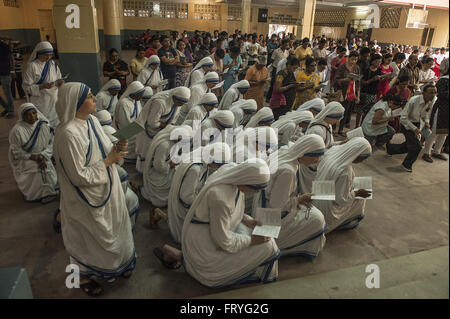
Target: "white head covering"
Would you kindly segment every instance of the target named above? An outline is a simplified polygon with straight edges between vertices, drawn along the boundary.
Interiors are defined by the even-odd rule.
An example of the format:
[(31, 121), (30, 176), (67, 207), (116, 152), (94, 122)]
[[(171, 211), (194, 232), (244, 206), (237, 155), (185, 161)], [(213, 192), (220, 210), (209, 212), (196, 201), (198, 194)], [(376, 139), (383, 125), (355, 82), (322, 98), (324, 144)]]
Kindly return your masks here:
[(218, 76), (217, 72), (211, 71), (213, 72), (208, 72), (204, 77), (203, 81), (205, 82), (203, 83), (218, 83), (219, 81), (219, 74)]
[(145, 92), (145, 88), (143, 84), (141, 82), (137, 81), (133, 81), (128, 87), (123, 94), (119, 100), (120, 101), (124, 99), (125, 98), (133, 99), (133, 97), (137, 96)]
[(107, 91), (111, 89), (119, 91), (121, 90), (121, 83), (116, 79), (112, 79), (110, 80), (104, 84), (100, 91)]
[(257, 102), (253, 99), (241, 99), (231, 105), (231, 109), (237, 108), (235, 109), (241, 109), (249, 112), (256, 113), (257, 109)]
[(224, 128), (232, 128), (234, 121), (234, 115), (231, 111), (227, 110), (220, 110), (215, 112), (211, 117), (210, 115), (210, 119), (215, 120), (218, 124)]
[(188, 77), (185, 84), (188, 87), (192, 86), (191, 85), (191, 77), (193, 72), (203, 67), (208, 66), (212, 67), (214, 64), (213, 59), (212, 61), (211, 57), (207, 56), (199, 61), (195, 67), (193, 68)]
[[(204, 200), (206, 195), (211, 188), (218, 185), (233, 185), (237, 186), (242, 185), (246, 185), (262, 189), (266, 187), (270, 178), (270, 174), (268, 166), (263, 160), (257, 159), (250, 161), (239, 164), (231, 163), (223, 166), (217, 171), (209, 177), (204, 186), (192, 204), (186, 216), (184, 223), (183, 228), (187, 226), (191, 221), (195, 213), (195, 219), (201, 221), (208, 222), (210, 211), (199, 210), (198, 208), (200, 203)], [(184, 242), (184, 237), (187, 232), (182, 232), (182, 242)]]
[(203, 104), (210, 105), (216, 105), (218, 104), (218, 100), (216, 95), (213, 93), (208, 93), (204, 94), (198, 103), (200, 105), (205, 105)]
[(236, 137), (236, 141), (234, 147), (233, 152), (235, 159), (240, 161), (245, 158), (247, 152), (252, 151), (256, 151), (256, 149), (250, 150), (248, 149), (250, 145), (256, 148), (256, 144), (257, 144), (268, 149), (277, 149), (278, 143), (278, 136), (275, 130), (271, 127), (263, 126), (264, 127), (248, 128), (240, 132)]
[(319, 114), (317, 114), (315, 118), (311, 121), (310, 125), (317, 122), (318, 123), (322, 121), (327, 117), (334, 118), (339, 118), (343, 117), (345, 110), (345, 108), (338, 102), (329, 102), (325, 107)]
[(34, 110), (33, 109), (37, 111), (38, 120), (42, 120), (47, 122), (48, 123), (49, 122), (47, 118), (40, 112), (34, 104), (30, 103), (23, 103), (19, 108), (19, 118), (18, 122), (24, 122), (24, 114), (30, 110)]
[(93, 114), (97, 117), (97, 118), (102, 126), (111, 126), (112, 124), (112, 118), (110, 112), (109, 112), (106, 110), (102, 110)]
[(351, 165), (354, 160), (359, 157), (370, 157), (372, 150), (370, 143), (365, 138), (359, 137), (355, 137), (343, 144), (334, 146), (327, 151), (318, 166), (315, 180), (319, 181), (332, 180), (336, 180), (347, 167)]
[(291, 111), (282, 116), (275, 122), (271, 125), (271, 127), (279, 129), (281, 128), (288, 123), (294, 122), (296, 126), (300, 124), (300, 123), (304, 123), (309, 124), (314, 118), (313, 114), (309, 111)]
[(160, 59), (157, 55), (153, 55), (151, 56), (150, 56), (146, 64), (146, 67), (149, 68), (150, 68), (150, 65), (159, 65), (160, 63)]
[(230, 88), (239, 89), (248, 89), (246, 90), (250, 89), (250, 85), (248, 81), (246, 80), (242, 80), (232, 85)]
[(300, 107), (296, 110), (299, 111), (306, 111), (312, 109), (316, 112), (318, 113), (322, 111), (322, 110), (325, 106), (325, 102), (320, 98), (315, 98), (313, 99), (308, 101), (299, 106)]
[(269, 158), (269, 165), (271, 173), (275, 173), (277, 168), (284, 164), (293, 162), (298, 168), (298, 159), (304, 156), (320, 156), (324, 155), (325, 151), (325, 145), (322, 137), (315, 134), (309, 134), (301, 137), (294, 143), (285, 148), (281, 148), (278, 152), (272, 153)]
[(252, 117), (249, 121), (245, 127), (246, 128), (250, 128), (259, 126), (261, 124), (270, 123), (274, 122), (274, 117), (272, 109), (268, 107), (263, 107), (254, 115)]
[(31, 54), (30, 58), (28, 63), (30, 63), (37, 59), (39, 54), (53, 54), (54, 52), (53, 46), (52, 46), (50, 42), (46, 41), (45, 41), (38, 43)]
[(146, 87), (145, 88), (144, 93), (142, 98), (146, 100), (149, 100), (153, 95), (154, 94), (152, 88), (148, 86)]
[(58, 97), (56, 105), (56, 110), (60, 123), (57, 128), (59, 128), (63, 126), (75, 118), (77, 110), (81, 107), (90, 91), (90, 88), (86, 85), (82, 83), (76, 82), (70, 82), (62, 85), (58, 90)]

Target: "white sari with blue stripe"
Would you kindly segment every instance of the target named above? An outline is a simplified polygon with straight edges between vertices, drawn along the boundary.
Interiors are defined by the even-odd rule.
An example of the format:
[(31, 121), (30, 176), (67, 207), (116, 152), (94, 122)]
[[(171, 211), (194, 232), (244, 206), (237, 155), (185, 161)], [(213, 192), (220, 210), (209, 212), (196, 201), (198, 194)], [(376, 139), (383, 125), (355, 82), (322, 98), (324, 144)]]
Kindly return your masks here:
[[(9, 137), (9, 143), (10, 145), (8, 155), (16, 182), (26, 201), (33, 201), (49, 196), (57, 195), (56, 189), (57, 179), (56, 172), (51, 160), (53, 153), (53, 134), (46, 120), (38, 119), (32, 126), (22, 120), (15, 125), (10, 132)], [(44, 157), (47, 167), (45, 171), (41, 170), (36, 161), (30, 160), (30, 156), (34, 154), (36, 155), (40, 154)]]
[(62, 231), (65, 247), (69, 254), (71, 263), (79, 265), (82, 276), (94, 275), (108, 279), (113, 278), (135, 267), (135, 252), (131, 225), (125, 197), (116, 166), (106, 167), (103, 160), (112, 146), (111, 142), (98, 121), (94, 116), (89, 116), (87, 121), (75, 118), (57, 129), (55, 139), (55, 157), (57, 164), (57, 169), (61, 190), (61, 200), (60, 204), (62, 223)]

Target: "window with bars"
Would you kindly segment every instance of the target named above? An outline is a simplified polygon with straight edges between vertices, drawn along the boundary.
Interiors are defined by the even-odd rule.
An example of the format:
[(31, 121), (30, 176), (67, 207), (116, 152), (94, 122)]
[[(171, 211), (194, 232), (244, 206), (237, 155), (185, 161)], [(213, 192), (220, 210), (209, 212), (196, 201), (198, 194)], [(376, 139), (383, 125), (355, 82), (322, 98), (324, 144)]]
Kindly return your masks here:
[(398, 7), (400, 8), (382, 8), (380, 20), (380, 28), (399, 28), (399, 24), (402, 8)]
[(151, 17), (174, 18), (183, 19), (187, 19), (188, 15), (188, 3), (164, 3), (151, 1), (139, 0), (124, 0), (123, 3), (124, 12), (124, 16)]
[(239, 6), (228, 6), (228, 15), (227, 20), (230, 21), (241, 21), (242, 17), (242, 8)]
[(318, 10), (315, 12), (314, 21), (314, 25), (317, 26), (341, 27), (345, 27), (345, 23), (347, 12), (348, 11), (342, 10), (336, 10), (330, 11)]
[(220, 20), (220, 10), (218, 5), (202, 4), (195, 4), (194, 7), (194, 19), (203, 20)]
[(3, 0), (4, 7), (5, 6), (10, 7), (14, 7), (19, 8), (19, 1), (17, 0)]

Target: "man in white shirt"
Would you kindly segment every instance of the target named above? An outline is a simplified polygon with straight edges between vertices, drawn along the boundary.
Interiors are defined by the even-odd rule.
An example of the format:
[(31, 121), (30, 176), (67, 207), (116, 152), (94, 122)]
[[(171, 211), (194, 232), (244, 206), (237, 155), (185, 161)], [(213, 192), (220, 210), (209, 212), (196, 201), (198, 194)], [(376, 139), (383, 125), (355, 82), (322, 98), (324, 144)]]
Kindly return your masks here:
[(401, 125), (401, 134), (402, 132), (407, 140), (401, 144), (387, 144), (387, 151), (388, 155), (401, 154), (408, 153), (402, 164), (402, 168), (408, 172), (412, 172), (412, 165), (416, 160), (422, 148), (420, 141), (421, 137), (420, 122), (422, 121), (425, 123), (424, 128), (424, 132), (430, 129), (430, 118), (431, 110), (437, 98), (436, 99), (437, 90), (434, 84), (426, 84), (423, 88), (422, 95), (418, 95), (413, 97), (408, 101), (403, 110), (400, 117)]
[(446, 52), (445, 48), (442, 47), (440, 50), (439, 54), (436, 55), (436, 61), (439, 65), (443, 62), (442, 61), (446, 56)]

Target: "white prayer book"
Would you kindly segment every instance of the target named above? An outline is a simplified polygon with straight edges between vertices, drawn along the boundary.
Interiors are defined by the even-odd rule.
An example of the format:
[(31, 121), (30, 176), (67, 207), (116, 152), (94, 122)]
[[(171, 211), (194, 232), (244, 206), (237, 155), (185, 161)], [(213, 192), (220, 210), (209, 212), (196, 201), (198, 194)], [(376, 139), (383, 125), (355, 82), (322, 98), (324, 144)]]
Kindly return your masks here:
[(256, 214), (255, 219), (260, 222), (263, 226), (255, 226), (252, 234), (255, 235), (269, 237), (274, 238), (278, 238), (281, 227), (281, 213), (279, 209), (263, 208), (256, 208)]
[(335, 185), (334, 181), (313, 181), (312, 184), (312, 191), (313, 197), (312, 195), (311, 199), (322, 200), (335, 200)]
[(392, 116), (395, 117), (400, 116), (402, 111), (404, 110), (401, 108), (396, 108), (398, 109), (394, 109), (392, 112)]
[(320, 83), (317, 87), (316, 89), (318, 90), (322, 90), (321, 89), (326, 87), (328, 85), (328, 81), (327, 81)]
[[(372, 190), (373, 190), (372, 185), (372, 177), (370, 176), (366, 176), (368, 177), (355, 177), (353, 181), (354, 191), (358, 191), (359, 189), (363, 189), (371, 192), (371, 195), (365, 199), (373, 199), (373, 195)], [(363, 199), (365, 198), (357, 196), (355, 198), (359, 199)]]
[(62, 78), (55, 81), (53, 83), (56, 85), (57, 82), (61, 81), (65, 81), (70, 75), (70, 73), (67, 74), (63, 77)]
[(364, 135), (362, 127), (359, 127), (357, 128), (347, 132), (346, 135), (348, 139), (350, 139), (356, 137), (364, 137)]
[(210, 90), (213, 90), (218, 89), (222, 87), (224, 85), (224, 81), (223, 81), (219, 83)]
[(129, 139), (135, 136), (141, 132), (144, 131), (144, 127), (139, 124), (138, 122), (134, 121), (133, 122), (118, 131), (117, 131), (113, 134), (112, 135), (120, 140)]
[(394, 77), (394, 73), (392, 72), (388, 73), (386, 73), (382, 75), (380, 75), (381, 80), (382, 79), (387, 78), (392, 78)]
[(165, 80), (161, 80), (158, 84), (159, 87), (163, 87), (167, 85), (168, 83), (168, 79), (163, 79)]

